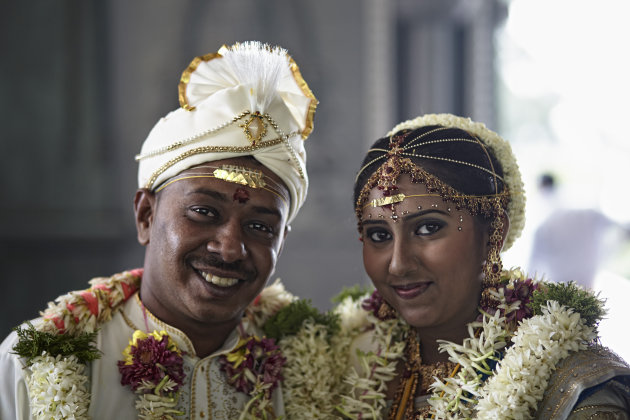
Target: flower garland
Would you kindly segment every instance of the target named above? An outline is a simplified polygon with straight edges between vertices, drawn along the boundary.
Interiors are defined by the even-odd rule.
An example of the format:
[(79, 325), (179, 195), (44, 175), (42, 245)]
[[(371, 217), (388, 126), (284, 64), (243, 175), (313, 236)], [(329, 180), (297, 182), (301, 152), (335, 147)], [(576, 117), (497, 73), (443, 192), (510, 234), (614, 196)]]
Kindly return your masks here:
[[(567, 286), (540, 283), (526, 278), (520, 269), (502, 272), (502, 283), (493, 294), (499, 304), (493, 308), (480, 308), (480, 319), (468, 325), (469, 337), (459, 344), (444, 341), (440, 342), (440, 351), (448, 353), (450, 360), (460, 366), (456, 375), (442, 380), (437, 378), (430, 388), (431, 394), (429, 402), (436, 419), (493, 418), (532, 418), (538, 404), (542, 399), (549, 379), (557, 363), (571, 352), (585, 349), (596, 337), (595, 326), (584, 315), (558, 301), (587, 302), (586, 308), (593, 308), (595, 323), (602, 311), (601, 303), (593, 296), (571, 284)], [(401, 338), (408, 326), (398, 319), (381, 320), (375, 313), (365, 311), (366, 318), (374, 327), (372, 334), (378, 350), (374, 352), (359, 353), (360, 373), (353, 368), (347, 376), (343, 399), (338, 409), (345, 417), (353, 419), (382, 418), (387, 384), (395, 376), (398, 361), (403, 359), (404, 347)], [(373, 310), (375, 306), (368, 298), (366, 309)], [(539, 291), (539, 300), (533, 302)], [(587, 309), (579, 307), (585, 314)]]
[(586, 349), (588, 343), (597, 337), (592, 327), (587, 326), (579, 314), (555, 301), (548, 301), (541, 315), (525, 320), (512, 338), (513, 345), (506, 352), (495, 375), (490, 378), (480, 392), (479, 403), (476, 408), (480, 418), (529, 418), (535, 413), (538, 402), (542, 400), (550, 377), (558, 362), (573, 352)]
[(286, 362), (286, 358), (284, 357), (273, 339), (261, 338), (254, 335), (246, 335), (241, 326), (241, 338), (235, 348), (228, 354), (220, 358), (221, 368), (227, 375), (228, 381), (236, 390), (251, 396), (239, 419), (243, 419), (275, 418), (270, 395), (283, 379), (282, 368)]
[(29, 324), (30, 329), (17, 329), (20, 340), (14, 349), (18, 355), (27, 358), (27, 363), (30, 373), (26, 378), (33, 415), (36, 419), (65, 418), (87, 419), (90, 395), (86, 385), (89, 381), (84, 372), (86, 362), (100, 357), (97, 350), (89, 344), (93, 338), (97, 326), (110, 320), (114, 312), (130, 297), (138, 290), (143, 270), (134, 270), (124, 272), (108, 278), (96, 278), (90, 281), (91, 287), (87, 290), (71, 292), (56, 299), (56, 303), (49, 302), (47, 309), (41, 313), (42, 319), (35, 328)]
[(378, 314), (383, 299), (375, 292), (361, 303), (356, 301), (351, 304), (349, 299), (345, 300), (338, 311), (348, 326), (355, 326), (360, 333), (369, 326), (373, 327), (374, 340), (378, 343), (376, 352), (364, 352), (357, 350), (360, 366), (360, 372), (353, 368), (344, 380), (346, 390), (342, 394), (342, 401), (335, 409), (345, 417), (353, 419), (379, 419), (386, 405), (386, 398), (387, 384), (398, 375), (396, 370), (398, 362), (403, 358), (405, 347), (403, 338), (405, 327), (404, 322), (399, 318), (393, 318), (384, 314)]
[(329, 419), (334, 418), (335, 407), (338, 402), (334, 397), (333, 390), (337, 389), (342, 379), (342, 375), (346, 367), (345, 360), (341, 355), (345, 354), (342, 349), (346, 349), (350, 343), (350, 336), (342, 334), (331, 335), (326, 326), (311, 319), (307, 319), (298, 333), (280, 340), (279, 344), (283, 353), (291, 362), (284, 369), (283, 393), (285, 401), (285, 409), (288, 419)]
[(184, 377), (182, 352), (165, 331), (146, 333), (140, 330), (136, 330), (133, 335), (128, 347), (123, 351), (124, 359), (118, 362), (119, 370), (122, 376), (121, 384), (130, 386), (134, 392), (138, 394), (136, 405), (141, 419), (153, 419), (174, 420), (174, 416), (186, 414), (176, 409), (179, 396), (178, 390), (183, 384)]
[(345, 355), (345, 350), (350, 342), (350, 335), (335, 333), (341, 329), (338, 314), (322, 314), (312, 307), (309, 301), (297, 299), (284, 290), (281, 284), (277, 283), (266, 288), (261, 295), (261, 299), (256, 299), (246, 312), (246, 319), (257, 320), (256, 325), (263, 330), (268, 337), (275, 339), (279, 349), (288, 362), (283, 367), (282, 374), (283, 378), (282, 387), (286, 418), (332, 419), (337, 400), (332, 395), (337, 388), (345, 368), (345, 360), (339, 355)]
[(76, 356), (63, 357), (59, 355), (54, 357), (45, 352), (41, 356), (35, 357), (30, 366), (32, 374), (27, 378), (27, 384), (31, 398), (31, 407), (32, 415), (38, 419), (60, 419), (73, 418), (80, 419), (87, 418), (87, 412), (89, 404), (89, 394), (85, 385), (88, 380), (84, 373), (85, 365), (79, 362)]
[[(327, 413), (332, 413), (334, 404), (330, 397), (343, 371), (344, 363), (332, 363), (351, 338), (332, 334), (331, 327), (337, 320), (320, 314), (306, 302), (298, 300), (277, 280), (273, 285), (266, 287), (245, 312), (244, 317), (254, 329), (264, 329), (283, 309), (295, 306), (307, 310), (302, 315), (290, 317), (295, 325), (291, 334), (285, 334), (277, 340), (248, 333), (240, 326), (241, 339), (232, 351), (221, 357), (220, 362), (230, 384), (252, 397), (241, 414), (241, 419), (275, 419), (271, 402), (271, 394), (284, 378), (283, 390), (286, 411), (299, 418), (303, 413), (311, 413), (313, 418), (327, 418)], [(27, 382), (33, 416), (38, 419), (59, 418), (88, 419), (90, 396), (87, 386), (89, 379), (85, 374), (86, 362), (100, 357), (99, 351), (92, 345), (98, 326), (110, 320), (112, 316), (139, 288), (142, 273), (141, 269), (121, 273), (108, 278), (97, 278), (90, 281), (91, 286), (88, 290), (71, 292), (56, 299), (56, 303), (50, 303), (35, 327), (17, 328), (19, 340), (14, 349), (16, 354), (27, 359)], [(141, 419), (172, 419), (185, 414), (177, 409), (179, 390), (184, 380), (182, 352), (164, 330), (148, 333), (137, 330), (123, 353), (124, 359), (118, 362), (122, 385), (128, 385), (138, 396), (136, 405)]]

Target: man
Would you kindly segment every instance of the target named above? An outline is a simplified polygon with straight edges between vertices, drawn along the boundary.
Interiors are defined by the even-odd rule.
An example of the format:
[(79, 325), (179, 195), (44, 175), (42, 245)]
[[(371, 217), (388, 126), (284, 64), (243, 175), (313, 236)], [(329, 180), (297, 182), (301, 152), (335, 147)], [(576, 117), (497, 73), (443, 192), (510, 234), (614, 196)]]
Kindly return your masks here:
[(249, 305), (260, 293), (273, 271), (291, 222), (304, 201), (308, 185), (303, 142), (311, 132), (316, 101), (295, 64), (284, 49), (250, 42), (221, 48), (218, 53), (195, 58), (182, 75), (179, 90), (180, 107), (160, 120), (149, 134), (139, 155), (138, 188), (134, 202), (138, 241), (146, 247), (144, 268), (92, 280), (90, 289), (61, 296), (36, 320), (10, 335), (0, 347), (0, 419), (77, 418), (112, 419), (158, 418), (235, 419), (245, 411), (254, 416), (282, 416), (284, 409), (279, 387), (282, 365), (287, 362), (271, 339), (259, 338), (260, 325), (255, 319), (269, 318), (269, 314), (244, 317)]

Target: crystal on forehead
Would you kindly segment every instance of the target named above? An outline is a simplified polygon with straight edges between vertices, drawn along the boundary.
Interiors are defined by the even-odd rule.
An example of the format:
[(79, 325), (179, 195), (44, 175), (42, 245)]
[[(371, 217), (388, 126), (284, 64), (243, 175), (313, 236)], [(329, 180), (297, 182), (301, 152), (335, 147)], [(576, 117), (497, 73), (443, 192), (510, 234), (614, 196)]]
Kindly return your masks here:
[(252, 188), (261, 188), (266, 186), (263, 172), (259, 170), (255, 170), (240, 166), (228, 165), (222, 165), (221, 167), (214, 170), (213, 175), (217, 178), (226, 181), (248, 186)]

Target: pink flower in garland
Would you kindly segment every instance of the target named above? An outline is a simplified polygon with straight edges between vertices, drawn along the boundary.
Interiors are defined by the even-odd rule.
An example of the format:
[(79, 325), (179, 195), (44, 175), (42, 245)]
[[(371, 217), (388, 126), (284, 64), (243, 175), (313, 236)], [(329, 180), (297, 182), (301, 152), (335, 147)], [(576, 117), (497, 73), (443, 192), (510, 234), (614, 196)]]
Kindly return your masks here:
[(529, 318), (533, 315), (533, 311), (529, 306), (534, 291), (539, 288), (539, 284), (533, 282), (532, 279), (516, 280), (513, 285), (508, 285), (505, 290), (506, 303), (509, 305), (517, 301), (520, 301), (520, 305), (518, 309), (508, 314), (506, 318), (507, 322), (519, 322), (524, 319)]
[[(515, 324), (527, 318), (533, 317), (533, 311), (528, 305), (532, 298), (534, 292), (539, 288), (539, 284), (530, 279), (522, 280), (518, 279), (509, 282), (502, 287), (506, 305), (509, 310), (507, 313), (504, 307), (497, 308), (492, 306), (486, 306), (482, 305), (482, 309), (486, 312), (492, 315), (499, 309), (501, 316), (506, 316), (506, 322)], [(476, 321), (481, 321), (483, 316), (481, 313)]]
[[(367, 298), (362, 301), (361, 306), (365, 311), (370, 312), (378, 319), (382, 321), (388, 320), (396, 318), (396, 314), (394, 310), (389, 306), (377, 290), (374, 290), (371, 296)], [(384, 303), (386, 306), (382, 307)]]
[(175, 392), (183, 383), (184, 377), (182, 353), (165, 331), (155, 332), (149, 334), (136, 330), (130, 343), (123, 353), (124, 359), (118, 362), (118, 367), (122, 376), (121, 385), (130, 385), (133, 390), (147, 393), (154, 391), (147, 388), (147, 384), (151, 384), (154, 390), (166, 378), (175, 384), (168, 392)]
[(227, 375), (228, 382), (239, 391), (249, 395), (255, 389), (264, 389), (267, 398), (283, 379), (282, 368), (286, 362), (274, 340), (266, 338), (259, 338), (255, 336), (248, 336), (240, 339), (236, 347), (228, 354), (220, 358), (221, 368)]

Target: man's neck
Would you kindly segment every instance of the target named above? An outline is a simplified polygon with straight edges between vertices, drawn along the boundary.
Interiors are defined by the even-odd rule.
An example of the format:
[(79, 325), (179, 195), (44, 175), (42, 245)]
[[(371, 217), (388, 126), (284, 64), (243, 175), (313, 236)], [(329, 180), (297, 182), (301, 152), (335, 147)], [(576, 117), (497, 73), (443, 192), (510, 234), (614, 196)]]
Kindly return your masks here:
[(195, 349), (196, 355), (200, 358), (205, 358), (221, 348), (225, 341), (237, 326), (232, 324), (221, 324), (199, 329), (188, 326), (178, 328), (184, 332), (191, 341)]
[(232, 320), (228, 322), (216, 323), (199, 322), (192, 319), (181, 320), (167, 312), (161, 311), (161, 306), (152, 301), (152, 297), (150, 293), (142, 294), (142, 287), (139, 296), (143, 307), (150, 312), (156, 318), (170, 326), (179, 329), (188, 337), (194, 348), (196, 356), (200, 358), (204, 358), (210, 355), (222, 347), (224, 343), (230, 335), (239, 324), (238, 320)]

